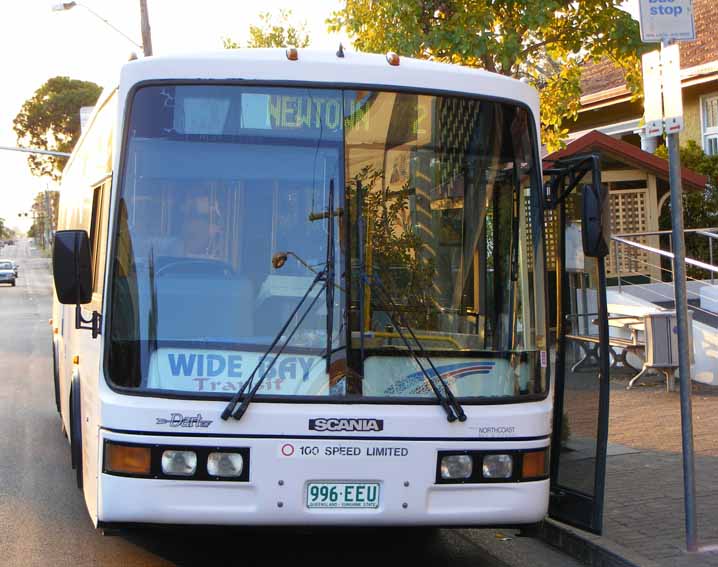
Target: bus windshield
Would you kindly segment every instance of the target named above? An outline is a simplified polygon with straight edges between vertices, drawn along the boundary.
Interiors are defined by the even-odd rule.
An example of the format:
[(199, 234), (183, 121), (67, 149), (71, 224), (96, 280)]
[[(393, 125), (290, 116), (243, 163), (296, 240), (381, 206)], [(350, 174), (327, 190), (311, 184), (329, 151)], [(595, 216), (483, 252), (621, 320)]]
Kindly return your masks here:
[[(539, 174), (529, 112), (522, 106), (477, 98), (369, 90), (245, 86), (201, 83), (152, 85), (135, 90), (130, 106), (116, 209), (106, 374), (114, 386), (152, 394), (228, 398), (240, 388), (259, 364), (254, 380), (266, 375), (257, 396), (284, 399), (332, 398), (425, 401), (434, 395), (412, 352), (428, 357), (457, 397), (470, 402), (545, 394), (547, 365)], [(282, 352), (259, 362), (329, 257), (328, 223), (334, 223), (334, 299), (331, 319), (324, 297), (315, 302)], [(328, 213), (329, 187), (334, 187), (334, 215)], [(324, 291), (318, 286), (308, 299)]]

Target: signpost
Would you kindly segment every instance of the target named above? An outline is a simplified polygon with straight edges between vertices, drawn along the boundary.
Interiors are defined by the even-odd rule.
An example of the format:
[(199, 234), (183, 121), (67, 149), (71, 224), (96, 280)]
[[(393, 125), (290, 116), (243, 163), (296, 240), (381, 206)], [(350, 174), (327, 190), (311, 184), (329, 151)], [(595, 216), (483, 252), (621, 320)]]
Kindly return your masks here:
[(674, 287), (678, 337), (684, 491), (686, 546), (688, 551), (698, 551), (696, 520), (695, 470), (692, 424), (691, 383), (688, 333), (692, 332), (688, 324), (683, 209), (679, 146), (679, 133), (683, 128), (682, 101), (678, 44), (670, 44), (674, 41), (695, 39), (695, 33), (691, 0), (640, 0), (640, 17), (641, 37), (644, 42), (661, 41), (661, 50), (646, 54), (643, 59), (644, 71), (644, 90), (646, 94), (646, 130), (648, 135), (658, 135), (665, 129), (669, 160), (669, 166), (674, 276)]
[(658, 42), (670, 40), (696, 40), (692, 6), (692, 0), (639, 0), (641, 38), (643, 42)]
[[(682, 97), (680, 73), (680, 54), (678, 44), (663, 45), (660, 54), (661, 78), (663, 105), (663, 116), (665, 131), (667, 135), (676, 134), (683, 130), (683, 114)], [(680, 168), (680, 163), (675, 165)]]
[(653, 137), (662, 135), (663, 131), (663, 116), (662, 95), (661, 88), (656, 88), (656, 85), (661, 85), (661, 75), (660, 52), (658, 49), (642, 55), (643, 84), (644, 96), (644, 113), (645, 131), (647, 137)]

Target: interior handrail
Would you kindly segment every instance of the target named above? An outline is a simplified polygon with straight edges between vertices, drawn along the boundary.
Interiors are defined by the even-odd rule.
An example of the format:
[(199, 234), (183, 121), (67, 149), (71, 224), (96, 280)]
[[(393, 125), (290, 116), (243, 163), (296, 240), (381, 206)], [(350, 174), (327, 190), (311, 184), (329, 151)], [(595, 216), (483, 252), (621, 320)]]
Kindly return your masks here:
[[(445, 342), (453, 345), (457, 350), (463, 350), (464, 348), (457, 340), (452, 337), (444, 335), (429, 335), (417, 334), (416, 338), (422, 341), (426, 341)], [(396, 332), (382, 331), (365, 331), (365, 337), (390, 338), (401, 338), (400, 334)]]

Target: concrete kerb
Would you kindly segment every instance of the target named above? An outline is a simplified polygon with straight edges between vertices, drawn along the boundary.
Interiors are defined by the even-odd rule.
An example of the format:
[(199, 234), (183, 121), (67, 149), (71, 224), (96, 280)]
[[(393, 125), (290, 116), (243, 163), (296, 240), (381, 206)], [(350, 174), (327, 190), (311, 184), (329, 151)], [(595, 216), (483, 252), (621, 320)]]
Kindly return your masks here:
[(527, 535), (533, 535), (580, 561), (593, 567), (658, 567), (658, 563), (639, 554), (632, 550), (605, 538), (579, 530), (557, 521), (547, 518)]

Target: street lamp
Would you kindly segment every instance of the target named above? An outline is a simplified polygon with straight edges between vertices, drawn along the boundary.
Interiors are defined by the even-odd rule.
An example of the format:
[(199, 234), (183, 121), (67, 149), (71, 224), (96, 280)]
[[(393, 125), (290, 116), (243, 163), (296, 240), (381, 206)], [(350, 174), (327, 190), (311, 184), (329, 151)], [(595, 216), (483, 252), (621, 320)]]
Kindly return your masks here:
[[(121, 35), (130, 42), (141, 50), (143, 50), (144, 55), (151, 55), (151, 46), (148, 52), (143, 45), (139, 44), (119, 29), (113, 25), (106, 19), (101, 16), (86, 5), (79, 2), (71, 1), (69, 2), (63, 2), (52, 6), (52, 11), (60, 12), (69, 10), (77, 6), (79, 6), (85, 9), (108, 26)], [(143, 14), (143, 30), (144, 28), (144, 12)]]

